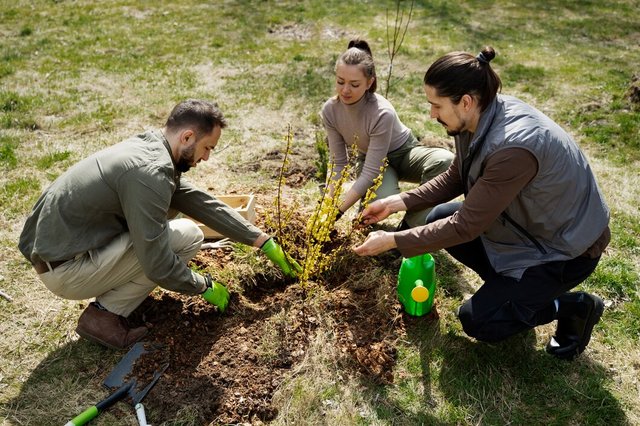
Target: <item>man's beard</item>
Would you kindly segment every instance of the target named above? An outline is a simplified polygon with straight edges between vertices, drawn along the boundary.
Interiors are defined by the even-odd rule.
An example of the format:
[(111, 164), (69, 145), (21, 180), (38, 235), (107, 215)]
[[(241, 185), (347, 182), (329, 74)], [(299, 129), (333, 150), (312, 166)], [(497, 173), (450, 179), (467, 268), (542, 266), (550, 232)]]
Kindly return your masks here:
[(195, 142), (191, 147), (187, 148), (181, 155), (179, 159), (176, 164), (176, 169), (181, 173), (187, 172), (191, 167), (194, 162)]
[(448, 136), (450, 136), (454, 137), (459, 135), (462, 131), (462, 129), (467, 125), (463, 121), (458, 129), (448, 129), (446, 123), (439, 119), (437, 119), (438, 122), (445, 127), (445, 131), (447, 132)]

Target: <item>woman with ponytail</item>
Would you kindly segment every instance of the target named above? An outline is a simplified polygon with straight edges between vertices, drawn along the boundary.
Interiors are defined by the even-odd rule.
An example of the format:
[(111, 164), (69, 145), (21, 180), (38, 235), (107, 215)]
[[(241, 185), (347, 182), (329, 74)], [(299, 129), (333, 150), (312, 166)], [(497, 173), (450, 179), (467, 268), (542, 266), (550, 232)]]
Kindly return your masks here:
[[(338, 179), (342, 170), (347, 164), (351, 146), (356, 143), (358, 155), (356, 162), (357, 179), (342, 199), (339, 209), (342, 214), (364, 196), (379, 173), (386, 157), (389, 165), (384, 172), (382, 183), (376, 191), (377, 199), (400, 193), (399, 180), (422, 184), (448, 169), (454, 155), (447, 150), (439, 148), (430, 148), (419, 145), (411, 130), (400, 121), (392, 104), (382, 96), (376, 93), (377, 81), (374, 61), (367, 41), (357, 39), (349, 41), (347, 50), (341, 54), (336, 63), (336, 96), (328, 100), (322, 108), (321, 115), (327, 133), (331, 158), (335, 166), (333, 172), (334, 179)], [(424, 225), (428, 210), (421, 210), (407, 214), (398, 229), (407, 229), (413, 226)]]

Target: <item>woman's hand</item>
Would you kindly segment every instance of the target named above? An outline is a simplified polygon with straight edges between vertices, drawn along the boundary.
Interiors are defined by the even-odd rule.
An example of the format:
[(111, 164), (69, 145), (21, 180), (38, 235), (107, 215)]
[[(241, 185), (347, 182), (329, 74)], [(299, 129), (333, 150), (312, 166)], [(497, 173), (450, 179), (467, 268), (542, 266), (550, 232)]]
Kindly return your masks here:
[(386, 218), (393, 213), (393, 212), (386, 203), (382, 200), (378, 200), (373, 202), (364, 209), (361, 214), (362, 219), (360, 221), (362, 225), (370, 225), (378, 222)]
[(399, 195), (393, 195), (388, 197), (375, 201), (370, 204), (362, 211), (360, 223), (363, 225), (370, 225), (385, 219), (390, 215), (397, 212), (406, 210), (406, 206)]

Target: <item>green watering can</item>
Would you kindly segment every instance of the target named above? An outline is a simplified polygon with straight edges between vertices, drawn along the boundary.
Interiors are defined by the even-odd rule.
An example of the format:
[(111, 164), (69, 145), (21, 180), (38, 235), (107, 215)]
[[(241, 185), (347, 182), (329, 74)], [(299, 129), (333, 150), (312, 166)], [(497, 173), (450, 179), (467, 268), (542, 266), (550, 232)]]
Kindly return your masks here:
[(435, 285), (435, 261), (429, 253), (424, 254), (409, 258), (403, 258), (398, 276), (398, 280), (397, 291), (399, 300), (407, 313), (413, 316), (422, 316), (428, 314), (431, 310), (434, 301)]

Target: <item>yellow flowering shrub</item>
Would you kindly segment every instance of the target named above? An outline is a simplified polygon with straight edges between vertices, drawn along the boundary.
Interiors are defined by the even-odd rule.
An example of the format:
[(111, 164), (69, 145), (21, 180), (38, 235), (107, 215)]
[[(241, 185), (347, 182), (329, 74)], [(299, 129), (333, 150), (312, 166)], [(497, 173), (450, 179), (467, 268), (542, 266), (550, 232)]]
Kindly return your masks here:
[[(331, 241), (331, 237), (336, 228), (336, 222), (345, 184), (349, 181), (355, 169), (352, 160), (337, 175), (334, 161), (329, 161), (325, 183), (315, 208), (306, 222), (304, 240), (301, 247), (295, 247), (296, 235), (290, 235), (300, 231), (286, 228), (285, 224), (289, 223), (294, 210), (285, 211), (282, 202), (282, 191), (287, 182), (285, 177), (289, 163), (289, 158), (293, 137), (290, 125), (285, 138), (286, 148), (284, 157), (278, 178), (278, 191), (274, 202), (275, 218), (269, 214), (265, 215), (265, 222), (268, 227), (275, 229), (277, 238), (285, 251), (289, 255), (296, 253), (302, 257), (298, 260), (302, 267), (302, 271), (298, 276), (298, 280), (303, 287), (309, 287), (313, 280), (333, 265), (344, 248), (344, 244), (327, 250), (327, 246)], [(362, 200), (361, 208), (364, 209), (376, 196), (376, 192), (382, 182), (384, 172), (388, 164), (386, 157), (379, 174), (375, 179)], [(357, 137), (354, 136), (354, 142), (350, 149), (350, 159), (357, 158)], [(355, 228), (352, 223), (344, 241), (348, 242)], [(362, 216), (361, 210), (354, 223), (361, 222)]]

